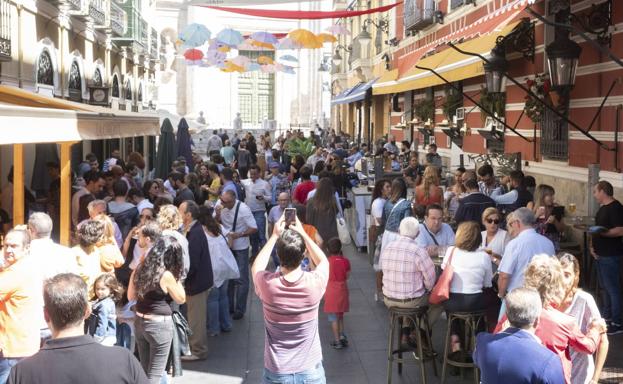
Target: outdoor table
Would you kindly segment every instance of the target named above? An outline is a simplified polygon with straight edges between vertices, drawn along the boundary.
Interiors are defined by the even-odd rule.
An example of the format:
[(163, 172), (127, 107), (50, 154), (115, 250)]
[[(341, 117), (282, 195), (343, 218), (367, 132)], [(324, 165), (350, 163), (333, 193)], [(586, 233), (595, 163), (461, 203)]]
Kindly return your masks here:
[(572, 226), (573, 228), (582, 232), (583, 240), (583, 244), (582, 257), (580, 261), (581, 272), (580, 273), (580, 284), (582, 288), (588, 289), (591, 283), (591, 279), (593, 262), (593, 258), (590, 252), (590, 245), (591, 238), (588, 230), (590, 226), (594, 225), (594, 217), (588, 216), (578, 216), (574, 218), (568, 218), (565, 223)]

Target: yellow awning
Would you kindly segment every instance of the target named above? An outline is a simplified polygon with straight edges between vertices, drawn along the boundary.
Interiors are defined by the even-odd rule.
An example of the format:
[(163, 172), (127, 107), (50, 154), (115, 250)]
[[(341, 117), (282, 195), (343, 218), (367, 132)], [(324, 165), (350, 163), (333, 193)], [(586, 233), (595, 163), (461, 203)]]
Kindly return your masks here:
[[(433, 69), (449, 81), (452, 82), (484, 75), (484, 70), (481, 59), (477, 57), (465, 55), (451, 48), (447, 49), (421, 60), (415, 65)], [(400, 79), (384, 87), (373, 88), (373, 94), (383, 94), (404, 92), (444, 84), (442, 80), (429, 71), (420, 69), (414, 67), (403, 75)], [(495, 46), (498, 37), (508, 35), (519, 22), (514, 22), (504, 27), (497, 34), (495, 31), (488, 34), (457, 45), (462, 50), (480, 54), (485, 57), (489, 57), (491, 49)]]
[(399, 69), (394, 69), (384, 73), (377, 81), (373, 86), (373, 90), (372, 91), (373, 95), (392, 93), (390, 92), (381, 92), (376, 89), (381, 90), (390, 87), (394, 86), (398, 77), (399, 73)]

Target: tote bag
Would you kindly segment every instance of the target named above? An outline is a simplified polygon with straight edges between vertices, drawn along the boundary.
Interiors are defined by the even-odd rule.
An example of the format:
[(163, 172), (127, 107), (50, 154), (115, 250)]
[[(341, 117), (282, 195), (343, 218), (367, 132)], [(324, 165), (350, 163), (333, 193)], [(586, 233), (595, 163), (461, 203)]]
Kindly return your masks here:
[(453, 274), (453, 268), (451, 264), (453, 255), (456, 248), (455, 246), (452, 250), (445, 268), (433, 288), (429, 296), (429, 303), (434, 305), (439, 304), (449, 299), (450, 291), (450, 285), (452, 280)]
[(340, 240), (343, 245), (346, 245), (351, 243), (351, 237), (347, 226), (343, 217), (339, 216), (336, 219), (338, 234)]

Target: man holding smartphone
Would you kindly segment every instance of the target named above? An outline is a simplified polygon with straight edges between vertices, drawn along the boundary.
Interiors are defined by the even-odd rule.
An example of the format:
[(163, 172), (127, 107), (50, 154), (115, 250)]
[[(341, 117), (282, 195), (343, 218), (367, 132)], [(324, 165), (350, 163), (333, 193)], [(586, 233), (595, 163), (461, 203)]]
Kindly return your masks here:
[(266, 204), (271, 202), (272, 196), (272, 190), (270, 184), (261, 178), (261, 171), (260, 167), (256, 165), (252, 165), (249, 169), (249, 179), (243, 180), (242, 184), (245, 189), (246, 195), (245, 203), (251, 210), (255, 219), (258, 231), (250, 237), (252, 251), (251, 255), (252, 259), (256, 256), (260, 249), (266, 242)]

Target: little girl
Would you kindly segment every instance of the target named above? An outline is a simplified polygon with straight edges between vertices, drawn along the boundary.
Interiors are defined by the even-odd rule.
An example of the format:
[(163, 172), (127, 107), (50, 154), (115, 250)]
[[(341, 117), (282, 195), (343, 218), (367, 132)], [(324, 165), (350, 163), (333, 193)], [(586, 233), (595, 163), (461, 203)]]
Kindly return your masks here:
[(102, 274), (95, 280), (94, 287), (95, 295), (97, 299), (92, 306), (92, 313), (89, 327), (89, 331), (100, 344), (108, 346), (113, 346), (117, 343), (116, 330), (116, 313), (115, 302), (120, 300), (124, 289), (113, 274)]
[(334, 341), (330, 345), (336, 349), (341, 349), (348, 346), (348, 340), (344, 332), (343, 313), (349, 311), (349, 294), (347, 281), (350, 271), (350, 262), (342, 253), (342, 244), (338, 238), (332, 238), (327, 243), (327, 248), (329, 252), (329, 279), (324, 298), (324, 312), (328, 314), (328, 319), (331, 323), (334, 337)]

